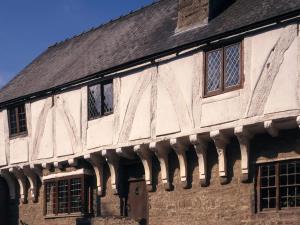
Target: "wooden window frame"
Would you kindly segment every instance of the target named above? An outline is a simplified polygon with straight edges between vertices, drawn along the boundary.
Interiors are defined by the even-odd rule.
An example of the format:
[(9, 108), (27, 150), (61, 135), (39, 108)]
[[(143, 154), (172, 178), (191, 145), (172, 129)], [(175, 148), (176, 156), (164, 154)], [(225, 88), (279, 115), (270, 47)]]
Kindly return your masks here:
[[(27, 119), (26, 107), (25, 103), (22, 104), (14, 105), (8, 108), (7, 111), (8, 124), (9, 130), (9, 137), (12, 138), (18, 137), (21, 136), (26, 136), (28, 134), (28, 130)], [(25, 117), (26, 131), (20, 131), (20, 114), (18, 108), (21, 106), (25, 107), (24, 108)], [(11, 125), (10, 114), (13, 110), (16, 117), (16, 127), (17, 131), (16, 133), (12, 133)]]
[[(203, 93), (204, 98), (205, 97), (209, 97), (218, 95), (236, 90), (241, 89), (243, 88), (244, 80), (244, 60), (243, 51), (244, 45), (242, 40), (235, 40), (237, 41), (232, 41), (225, 43), (212, 46), (210, 46), (204, 49), (204, 67), (203, 65), (204, 71)], [(226, 66), (225, 59), (225, 49), (228, 48), (228, 47), (239, 44), (240, 52), (239, 50), (240, 58), (240, 81), (237, 85), (229, 87), (225, 87), (225, 64)], [(207, 81), (208, 73), (207, 75), (208, 63), (208, 53), (215, 51), (219, 51), (217, 50), (221, 50), (221, 70), (220, 89), (218, 90), (208, 92), (207, 85)]]
[[(300, 211), (300, 206), (298, 207), (287, 207), (281, 208), (280, 205), (280, 196), (281, 198), (280, 191), (280, 186), (281, 188), (280, 181), (280, 164), (286, 164), (294, 162), (296, 162), (300, 163), (300, 159), (289, 159), (291, 160), (286, 160), (270, 162), (262, 163), (256, 165), (255, 184), (255, 198), (256, 212), (260, 213), (271, 212), (292, 211)], [(276, 199), (275, 208), (268, 208), (262, 209), (261, 200), (261, 167), (268, 165), (274, 165), (275, 167), (275, 179), (276, 195)], [(296, 184), (292, 186), (297, 186), (297, 184)]]
[[(102, 117), (110, 115), (114, 113), (114, 92), (113, 79), (108, 79), (110, 80), (107, 80), (95, 83), (89, 84), (87, 88), (88, 88), (87, 104), (88, 108), (87, 106), (88, 119), (89, 121), (101, 118)], [(100, 115), (92, 117), (90, 115), (90, 108), (89, 99), (90, 93), (89, 95), (90, 87), (97, 86), (95, 85), (100, 85), (101, 101), (101, 110)], [(103, 105), (104, 97), (104, 87), (106, 84), (110, 84), (111, 82), (112, 86), (112, 111), (110, 112), (104, 113), (104, 103)]]
[[(90, 180), (91, 179), (89, 175), (81, 174), (83, 175), (77, 175), (65, 177), (55, 178), (44, 181), (44, 216), (46, 217), (67, 216), (78, 215), (76, 214), (87, 215), (92, 214), (93, 209), (88, 207), (92, 205), (92, 199), (88, 194), (86, 199), (85, 191), (86, 192), (91, 193), (90, 189), (92, 189), (91, 185)], [(81, 200), (81, 211), (75, 212), (71, 212), (72, 203), (71, 202), (71, 180), (73, 179), (80, 179), (81, 183), (81, 194), (80, 192)], [(58, 189), (58, 185), (59, 181), (67, 181), (68, 185), (68, 194), (67, 192), (68, 198), (68, 208), (67, 213), (59, 213), (59, 206)], [(55, 183), (54, 187), (55, 189), (53, 198), (55, 203), (55, 207), (51, 210), (55, 213), (51, 214), (47, 214), (47, 204), (46, 197), (47, 195), (46, 190), (47, 192), (46, 187), (48, 183)], [(54, 205), (53, 203), (52, 206)]]

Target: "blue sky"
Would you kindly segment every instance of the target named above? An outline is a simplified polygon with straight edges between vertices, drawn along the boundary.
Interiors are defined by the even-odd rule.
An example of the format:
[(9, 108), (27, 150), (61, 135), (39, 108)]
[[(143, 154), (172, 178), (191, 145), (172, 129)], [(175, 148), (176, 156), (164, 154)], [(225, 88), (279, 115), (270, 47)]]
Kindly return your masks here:
[(0, 87), (6, 83), (22, 69), (49, 46), (57, 42), (73, 36), (94, 27), (128, 13), (141, 7), (150, 4), (154, 0), (0, 0)]

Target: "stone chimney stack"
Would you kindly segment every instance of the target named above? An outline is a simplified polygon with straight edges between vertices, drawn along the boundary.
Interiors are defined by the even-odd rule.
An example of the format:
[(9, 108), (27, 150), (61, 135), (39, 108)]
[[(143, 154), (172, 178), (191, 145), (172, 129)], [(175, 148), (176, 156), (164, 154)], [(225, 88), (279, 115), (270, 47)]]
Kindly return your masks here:
[(231, 4), (235, 1), (233, 0), (179, 0), (178, 9), (178, 18), (176, 32), (182, 32), (194, 28), (206, 26), (211, 19), (215, 17), (227, 8)]

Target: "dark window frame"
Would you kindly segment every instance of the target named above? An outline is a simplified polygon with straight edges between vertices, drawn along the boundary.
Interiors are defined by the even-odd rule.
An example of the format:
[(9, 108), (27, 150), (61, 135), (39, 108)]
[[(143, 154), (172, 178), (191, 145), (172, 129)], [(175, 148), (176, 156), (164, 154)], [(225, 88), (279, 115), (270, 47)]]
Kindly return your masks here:
[[(209, 97), (218, 95), (236, 90), (241, 89), (243, 88), (244, 80), (244, 56), (243, 52), (244, 52), (243, 48), (244, 48), (243, 40), (234, 40), (236, 41), (231, 41), (211, 46), (204, 48), (204, 67), (203, 65), (204, 71), (203, 92), (203, 96), (205, 97)], [(233, 86), (227, 87), (225, 87), (225, 65), (226, 67), (225, 58), (225, 49), (235, 45), (239, 45), (240, 63), (239, 70), (240, 68), (240, 79), (239, 84)], [(209, 92), (207, 88), (208, 70), (208, 53), (215, 52), (213, 51), (218, 51), (221, 50), (221, 74), (220, 89), (213, 91)]]
[[(7, 108), (7, 113), (9, 132), (9, 137), (12, 138), (18, 137), (21, 136), (26, 136), (28, 133), (27, 116), (26, 111), (26, 107), (25, 103), (22, 104), (14, 105)], [(20, 123), (21, 117), (20, 119), (21, 112), (19, 112), (19, 107), (23, 107), (24, 111), (25, 123), (25, 131), (21, 131), (21, 128)], [(15, 126), (16, 132), (12, 132), (11, 116), (11, 112), (14, 111), (14, 114), (16, 118), (16, 128)]]
[[(255, 192), (256, 212), (260, 213), (269, 212), (293, 211), (296, 210), (296, 211), (300, 211), (300, 206), (297, 206), (297, 202), (295, 207), (291, 207), (289, 206), (283, 207), (281, 207), (281, 197), (284, 196), (281, 192), (280, 188), (286, 188), (291, 187), (295, 188), (295, 197), (293, 196), (296, 200), (298, 197), (297, 192), (297, 188), (300, 188), (300, 183), (297, 183), (297, 180), (299, 177), (296, 177), (295, 182), (295, 184), (291, 185), (281, 184), (280, 182), (281, 176), (288, 176), (288, 173), (285, 174), (280, 172), (280, 166), (284, 165), (288, 167), (288, 164), (296, 163), (300, 164), (300, 159), (290, 159), (288, 160), (283, 160), (271, 162), (261, 163), (256, 165), (255, 186)], [(272, 164), (275, 168), (275, 182), (274, 186), (270, 186), (262, 187), (261, 180), (262, 176), (261, 175), (261, 171), (263, 166), (272, 166)], [(266, 188), (270, 188), (268, 187), (275, 188), (276, 192), (275, 197), (275, 207), (273, 208), (263, 208), (262, 205), (262, 198), (263, 198), (261, 189)], [(298, 174), (296, 170), (294, 174), (295, 176)], [(300, 176), (300, 172), (299, 175)]]
[[(89, 84), (87, 88), (88, 88), (87, 100), (88, 106), (87, 108), (88, 118), (89, 121), (101, 118), (102, 117), (110, 115), (114, 113), (114, 92), (113, 79), (110, 79), (95, 83), (93, 83)], [(101, 112), (96, 116), (91, 116), (90, 109), (90, 88), (96, 86), (98, 85), (100, 86), (101, 102)], [(103, 100), (104, 102), (104, 86), (108, 84), (111, 84), (112, 86), (112, 110), (109, 112), (105, 112), (104, 107)]]
[[(80, 174), (82, 175), (77, 175), (58, 178), (49, 179), (44, 181), (44, 215), (45, 217), (66, 216), (71, 216), (75, 214), (88, 215), (94, 214), (93, 213), (92, 203), (93, 199), (92, 194), (91, 176), (84, 174)], [(80, 192), (81, 200), (81, 210), (79, 211), (72, 211), (71, 192), (72, 192), (71, 185), (71, 180), (74, 179), (80, 179), (81, 183), (81, 194)], [(60, 181), (67, 181), (68, 184), (67, 189), (67, 212), (60, 213), (59, 210), (59, 202), (58, 189), (58, 185)], [(54, 190), (52, 198), (53, 198), (52, 207), (54, 207), (50, 210), (52, 210), (53, 214), (47, 214), (48, 209), (47, 208), (47, 185), (49, 184), (54, 184)]]

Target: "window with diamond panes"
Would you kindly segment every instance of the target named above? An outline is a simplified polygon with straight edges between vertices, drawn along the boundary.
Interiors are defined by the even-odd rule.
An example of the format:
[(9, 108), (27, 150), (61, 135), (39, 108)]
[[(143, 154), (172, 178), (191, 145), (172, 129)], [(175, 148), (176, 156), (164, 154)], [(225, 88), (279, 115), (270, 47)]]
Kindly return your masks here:
[(217, 94), (221, 93), (238, 88), (241, 83), (241, 43), (237, 43), (232, 45), (231, 45), (210, 51), (206, 52), (206, 66), (205, 89), (205, 95), (208, 96)]
[(258, 188), (257, 192), (258, 194), (257, 198), (258, 208), (259, 211), (270, 210), (274, 210), (289, 209), (300, 207), (300, 160), (295, 161), (279, 162), (268, 164), (259, 165), (257, 182)]
[(44, 212), (46, 216), (59, 215), (64, 215), (76, 213), (91, 213), (92, 209), (87, 206), (92, 205), (91, 201), (92, 201), (91, 195), (91, 191), (90, 179), (86, 176), (82, 176), (66, 178), (62, 178), (46, 181), (45, 182), (45, 206)]
[(27, 132), (26, 113), (25, 108), (25, 104), (22, 104), (17, 106), (11, 107), (8, 110), (8, 114), (10, 135), (13, 136), (20, 135), (18, 134), (23, 134)]
[(88, 111), (89, 119), (95, 119), (102, 116), (109, 114), (113, 112), (113, 85), (112, 81), (107, 81), (102, 83), (94, 85), (89, 86), (88, 91)]

